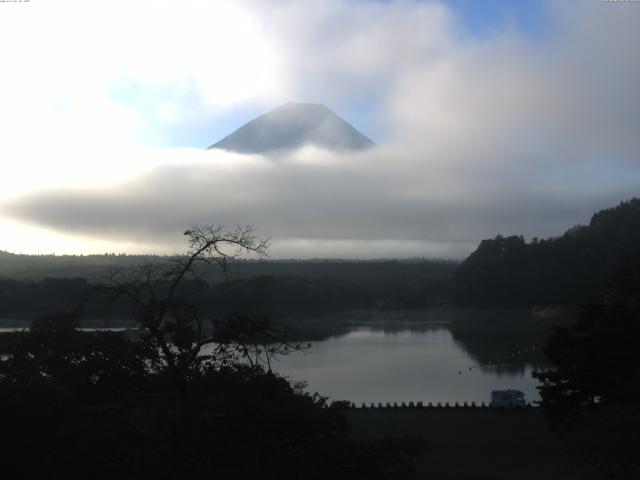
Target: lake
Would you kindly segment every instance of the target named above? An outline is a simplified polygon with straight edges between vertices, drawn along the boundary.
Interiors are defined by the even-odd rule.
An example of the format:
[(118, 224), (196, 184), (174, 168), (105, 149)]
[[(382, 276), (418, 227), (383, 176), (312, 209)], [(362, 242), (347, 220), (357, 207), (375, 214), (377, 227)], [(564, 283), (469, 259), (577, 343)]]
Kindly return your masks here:
[[(536, 389), (537, 383), (530, 374), (545, 367), (542, 351), (550, 326), (559, 319), (535, 318), (529, 310), (471, 309), (452, 308), (406, 311), (362, 311), (292, 319), (287, 320), (293, 340), (310, 347), (279, 358), (273, 365), (273, 369), (293, 381), (305, 381), (309, 392), (317, 392), (334, 400), (346, 400), (359, 404), (405, 402), (442, 403), (489, 402), (492, 389), (515, 389), (523, 391), (527, 401), (534, 402), (540, 398)], [(3, 318), (0, 322), (0, 332), (28, 327), (28, 322)], [(93, 325), (85, 330), (101, 330)], [(109, 330), (121, 330), (110, 326)]]
[(316, 392), (335, 400), (348, 400), (357, 404), (420, 401), (424, 403), (451, 402), (489, 402), (491, 389), (516, 389), (524, 392), (527, 401), (533, 402), (540, 398), (536, 389), (538, 382), (530, 375), (533, 371), (544, 367), (544, 358), (541, 351), (548, 331), (548, 322), (531, 319), (529, 312), (513, 311), (444, 310), (419, 312), (374, 312), (367, 315), (342, 316), (338, 325), (332, 318), (336, 333), (330, 333), (328, 337), (311, 342), (310, 348), (281, 357), (274, 365), (275, 370), (292, 380), (307, 381), (307, 391)]

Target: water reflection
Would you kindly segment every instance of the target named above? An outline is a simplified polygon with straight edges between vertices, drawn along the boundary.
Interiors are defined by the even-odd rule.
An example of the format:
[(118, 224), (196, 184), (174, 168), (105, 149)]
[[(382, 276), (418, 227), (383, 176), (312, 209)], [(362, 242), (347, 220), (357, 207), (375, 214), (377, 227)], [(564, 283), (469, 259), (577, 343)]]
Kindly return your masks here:
[[(545, 367), (542, 350), (551, 325), (555, 323), (566, 323), (569, 319), (547, 319), (533, 318), (528, 310), (456, 309), (409, 311), (360, 311), (328, 316), (288, 319), (288, 338), (292, 342), (311, 342), (311, 348), (282, 357), (275, 365), (276, 370), (294, 380), (308, 382), (308, 390), (339, 400), (347, 400), (358, 403), (429, 402), (489, 402), (490, 390), (512, 388), (524, 391), (528, 402), (540, 399), (531, 372)], [(0, 332), (28, 328), (29, 322), (6, 319), (0, 321)], [(123, 320), (105, 329), (120, 330), (131, 326), (131, 320)], [(105, 330), (95, 322), (84, 322), (84, 330)]]
[[(295, 380), (307, 380), (309, 391), (317, 391), (334, 399), (346, 399), (356, 403), (417, 401), (430, 402), (488, 402), (491, 389), (513, 388), (524, 391), (528, 401), (538, 400), (537, 383), (531, 376), (532, 371), (545, 367), (541, 348), (545, 342), (550, 323), (532, 319), (528, 312), (510, 311), (495, 312), (487, 311), (433, 310), (420, 312), (375, 312), (346, 315), (341, 318), (324, 319), (330, 326), (325, 337), (318, 337), (319, 327), (315, 326), (315, 341), (309, 351), (292, 353), (278, 364), (277, 371)], [(305, 327), (298, 329), (298, 338), (302, 340)]]

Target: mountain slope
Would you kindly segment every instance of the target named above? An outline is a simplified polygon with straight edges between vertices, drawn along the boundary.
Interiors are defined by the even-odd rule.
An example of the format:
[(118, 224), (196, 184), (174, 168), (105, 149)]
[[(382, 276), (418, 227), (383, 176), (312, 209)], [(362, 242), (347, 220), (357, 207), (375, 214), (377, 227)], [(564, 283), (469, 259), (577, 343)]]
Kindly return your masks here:
[(562, 236), (543, 240), (536, 239), (527, 244), (521, 236), (501, 237), (482, 241), (479, 246), (456, 270), (454, 281), (454, 294), (455, 302), (462, 305), (527, 305), (582, 304), (597, 296), (603, 289), (608, 278), (625, 259), (625, 255), (640, 251), (640, 198), (634, 198), (615, 207), (596, 212), (587, 226), (577, 226), (570, 229)]
[(209, 149), (222, 149), (242, 153), (266, 153), (281, 150), (295, 149), (310, 144), (331, 150), (343, 151), (347, 150), (359, 150), (371, 147), (374, 143), (324, 105), (308, 103), (295, 103), (291, 102), (281, 106), (249, 122), (218, 142), (210, 146)]

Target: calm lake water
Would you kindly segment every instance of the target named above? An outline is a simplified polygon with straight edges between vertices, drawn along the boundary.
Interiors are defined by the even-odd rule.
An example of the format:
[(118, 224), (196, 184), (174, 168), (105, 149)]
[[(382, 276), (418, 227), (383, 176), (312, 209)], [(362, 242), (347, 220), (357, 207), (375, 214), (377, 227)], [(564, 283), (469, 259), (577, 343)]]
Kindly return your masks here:
[[(529, 311), (507, 310), (481, 310), (447, 309), (404, 312), (353, 312), (335, 316), (290, 320), (298, 339), (305, 345), (309, 342), (310, 348), (281, 357), (273, 363), (273, 369), (293, 381), (306, 381), (308, 391), (317, 392), (334, 400), (348, 400), (357, 404), (396, 402), (477, 402), (489, 403), (491, 389), (515, 389), (523, 391), (527, 401), (534, 402), (540, 398), (536, 389), (537, 381), (533, 379), (531, 373), (544, 367), (542, 351), (551, 321), (532, 317)], [(0, 324), (0, 332), (27, 327), (27, 323), (4, 319)]]
[(427, 402), (490, 402), (490, 390), (511, 388), (523, 391), (527, 400), (532, 402), (540, 398), (536, 389), (538, 382), (532, 378), (531, 372), (545, 366), (541, 350), (546, 334), (546, 327), (530, 322), (523, 328), (515, 328), (512, 323), (530, 319), (508, 318), (513, 314), (485, 315), (486, 318), (470, 318), (458, 312), (455, 319), (449, 311), (442, 320), (437, 314), (426, 315), (424, 320), (413, 318), (409, 321), (379, 317), (373, 322), (355, 321), (347, 324), (346, 331), (315, 342), (306, 351), (290, 353), (274, 364), (274, 369), (292, 380), (307, 381), (307, 391), (316, 392), (335, 400), (347, 400), (360, 404), (419, 401)]

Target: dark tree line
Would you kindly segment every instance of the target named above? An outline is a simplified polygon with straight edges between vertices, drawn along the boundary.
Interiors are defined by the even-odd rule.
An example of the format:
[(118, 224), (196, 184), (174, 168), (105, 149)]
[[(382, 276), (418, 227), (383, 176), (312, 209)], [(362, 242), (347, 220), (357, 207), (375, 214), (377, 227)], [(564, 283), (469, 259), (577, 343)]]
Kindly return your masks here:
[[(409, 263), (393, 262), (339, 264), (329, 262), (310, 264), (268, 263), (264, 265), (236, 263), (228, 277), (210, 274), (210, 266), (198, 266), (199, 279), (206, 282), (206, 287), (193, 279), (186, 279), (180, 286), (182, 296), (212, 316), (228, 314), (237, 311), (274, 314), (272, 315), (327, 313), (357, 308), (418, 308), (450, 301), (450, 280), (454, 264), (443, 262)], [(0, 279), (0, 317), (30, 319), (64, 307), (83, 298), (97, 284), (105, 282), (106, 273), (101, 281), (87, 278), (46, 278), (39, 280)], [(113, 306), (109, 297), (98, 298), (94, 296), (92, 304), (87, 306), (85, 317), (99, 318), (110, 307), (112, 318), (123, 318), (130, 315), (129, 306), (124, 303)], [(165, 258), (155, 258), (155, 265), (171, 265), (171, 261)], [(136, 271), (131, 267), (117, 270), (122, 275)], [(337, 265), (332, 274), (331, 267)]]
[(553, 368), (533, 374), (541, 381), (540, 391), (543, 411), (553, 426), (564, 438), (568, 451), (595, 468), (605, 477), (611, 479), (631, 479), (640, 471), (640, 251), (624, 257), (607, 284), (604, 294), (597, 300), (583, 306), (574, 325), (567, 327), (556, 327), (549, 339), (544, 352)]
[(575, 324), (568, 327), (555, 327), (544, 352), (554, 368), (534, 374), (542, 383), (540, 390), (546, 414), (554, 424), (571, 426), (574, 421), (579, 421), (581, 416), (593, 410), (609, 406), (624, 406), (640, 408), (640, 253), (626, 255), (608, 283), (605, 293), (597, 300), (582, 307)]
[(499, 235), (495, 239), (483, 240), (479, 246), (456, 270), (454, 277), (454, 299), (457, 304), (470, 305), (526, 306), (540, 304), (582, 304), (592, 299), (602, 291), (608, 278), (622, 258), (640, 244), (640, 199), (634, 198), (613, 208), (603, 210), (593, 215), (589, 225), (573, 227), (560, 237), (543, 240), (534, 239), (528, 243), (520, 236), (503, 237)]

